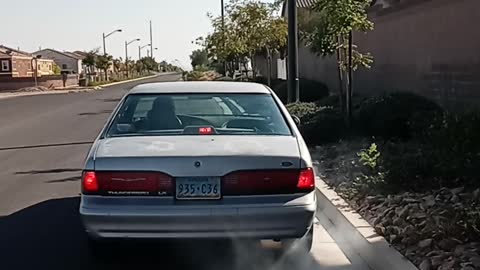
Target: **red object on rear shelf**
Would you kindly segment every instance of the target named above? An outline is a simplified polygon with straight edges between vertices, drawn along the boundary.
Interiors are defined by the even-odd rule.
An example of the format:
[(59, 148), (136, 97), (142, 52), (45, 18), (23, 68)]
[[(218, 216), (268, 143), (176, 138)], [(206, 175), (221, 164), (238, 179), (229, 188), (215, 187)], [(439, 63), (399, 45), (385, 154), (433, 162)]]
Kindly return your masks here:
[(211, 127), (200, 127), (199, 130), (199, 134), (202, 135), (209, 135), (213, 133), (213, 131)]
[(223, 177), (223, 184), (222, 189), (224, 195), (255, 195), (278, 194), (283, 194), (312, 191), (314, 187), (314, 181), (313, 170), (309, 169), (297, 170), (268, 170), (240, 171), (231, 173)]
[(85, 193), (97, 193), (109, 195), (168, 195), (172, 194), (172, 178), (168, 175), (156, 172), (92, 172), (96, 180), (97, 188), (96, 190), (87, 190), (84, 188)]

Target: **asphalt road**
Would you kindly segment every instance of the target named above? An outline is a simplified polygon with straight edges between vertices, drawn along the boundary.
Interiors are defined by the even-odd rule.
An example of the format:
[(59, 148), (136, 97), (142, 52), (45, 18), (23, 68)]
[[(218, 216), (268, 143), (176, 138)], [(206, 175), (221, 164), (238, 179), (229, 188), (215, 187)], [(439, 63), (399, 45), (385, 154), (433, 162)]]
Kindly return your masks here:
[(86, 239), (81, 226), (78, 214), (80, 172), (89, 147), (114, 107), (127, 90), (140, 83), (159, 81), (174, 81), (180, 79), (180, 75), (163, 75), (155, 78), (108, 87), (101, 91), (52, 95), (25, 96), (0, 100), (0, 269), (46, 269), (50, 270), (83, 269), (210, 269), (276, 269), (323, 269), (330, 270), (353, 269), (366, 269), (363, 263), (353, 256), (346, 257), (327, 233), (318, 225), (311, 255), (299, 255), (281, 256), (272, 246), (261, 246), (238, 242), (180, 242), (120, 245), (111, 250), (111, 258), (102, 262), (95, 261), (90, 257), (86, 245)]

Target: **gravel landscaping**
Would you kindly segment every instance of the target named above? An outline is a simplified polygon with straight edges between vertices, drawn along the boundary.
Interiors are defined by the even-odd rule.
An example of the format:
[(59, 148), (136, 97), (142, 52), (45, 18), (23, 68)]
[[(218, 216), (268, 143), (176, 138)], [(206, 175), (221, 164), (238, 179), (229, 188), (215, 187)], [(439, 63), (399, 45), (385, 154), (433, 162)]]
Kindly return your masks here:
[(323, 145), (312, 150), (314, 159), (320, 162), (320, 177), (331, 186), (374, 227), (377, 233), (382, 236), (421, 270), (436, 270), (459, 269), (467, 270), (480, 269), (480, 231), (478, 227), (480, 223), (480, 189), (474, 189), (462, 186), (451, 188), (444, 187), (420, 192), (401, 191), (397, 192), (380, 190), (361, 184), (365, 171), (364, 165), (360, 162), (358, 152), (370, 146), (366, 140), (360, 140)]

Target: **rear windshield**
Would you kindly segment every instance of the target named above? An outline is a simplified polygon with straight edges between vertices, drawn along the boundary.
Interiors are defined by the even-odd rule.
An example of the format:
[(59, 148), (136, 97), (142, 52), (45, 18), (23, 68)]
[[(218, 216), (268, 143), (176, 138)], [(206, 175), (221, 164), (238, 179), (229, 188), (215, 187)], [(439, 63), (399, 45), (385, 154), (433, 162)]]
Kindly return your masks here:
[(110, 137), (121, 136), (170, 135), (291, 135), (291, 132), (279, 108), (271, 95), (265, 94), (167, 94), (145, 95), (134, 94), (128, 96), (117, 113), (106, 135)]

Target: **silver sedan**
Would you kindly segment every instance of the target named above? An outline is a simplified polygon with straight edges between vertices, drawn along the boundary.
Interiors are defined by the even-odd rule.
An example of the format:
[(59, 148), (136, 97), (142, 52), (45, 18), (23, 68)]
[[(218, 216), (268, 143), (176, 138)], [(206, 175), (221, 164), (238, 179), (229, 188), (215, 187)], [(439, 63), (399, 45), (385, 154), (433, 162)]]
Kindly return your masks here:
[(81, 187), (81, 202), (79, 211), (94, 251), (108, 239), (223, 239), (227, 238), (280, 240), (285, 247), (291, 247), (293, 243), (301, 243), (308, 251), (312, 245), (313, 229), (312, 225), (316, 209), (314, 172), (309, 151), (292, 118), (276, 95), (268, 88), (260, 84), (216, 82), (177, 82), (146, 84), (136, 87), (124, 96), (89, 151), (84, 168)]

